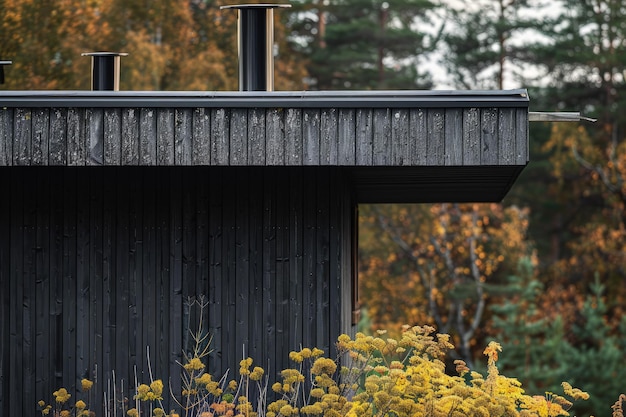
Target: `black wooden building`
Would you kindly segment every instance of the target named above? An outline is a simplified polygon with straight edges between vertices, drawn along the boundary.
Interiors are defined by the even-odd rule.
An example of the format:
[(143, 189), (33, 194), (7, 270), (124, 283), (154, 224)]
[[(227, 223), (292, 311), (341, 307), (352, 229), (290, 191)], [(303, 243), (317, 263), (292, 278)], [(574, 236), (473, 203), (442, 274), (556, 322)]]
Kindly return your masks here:
[[(135, 367), (141, 381), (147, 381), (147, 345), (155, 376), (175, 381), (182, 352), (188, 345), (186, 298), (204, 295), (209, 303), (206, 313), (207, 328), (213, 335), (212, 371), (236, 370), (244, 352), (274, 373), (288, 365), (288, 351), (313, 345), (333, 354), (333, 342), (341, 332), (352, 332), (356, 299), (356, 207), (362, 202), (500, 201), (528, 161), (528, 97), (524, 90), (480, 92), (467, 91), (220, 93), (106, 92), (0, 92), (0, 417), (32, 415), (40, 398), (48, 400), (57, 387), (74, 388), (83, 377), (96, 378), (101, 392), (114, 371), (118, 379), (132, 380)], [(98, 414), (102, 398), (94, 398)]]

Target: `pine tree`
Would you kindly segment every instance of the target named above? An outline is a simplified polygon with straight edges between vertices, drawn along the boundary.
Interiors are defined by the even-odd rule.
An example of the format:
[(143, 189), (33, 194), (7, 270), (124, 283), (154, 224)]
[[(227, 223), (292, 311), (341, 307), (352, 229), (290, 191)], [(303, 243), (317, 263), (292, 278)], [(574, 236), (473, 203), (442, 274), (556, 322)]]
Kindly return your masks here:
[(448, 8), (447, 28), (443, 38), (446, 52), (443, 56), (442, 62), (453, 78), (454, 82), (459, 88), (470, 89), (503, 89), (507, 83), (525, 83), (533, 79), (528, 70), (531, 65), (526, 52), (529, 43), (532, 38), (529, 34), (537, 33), (542, 26), (542, 21), (537, 17), (546, 5), (537, 0), (495, 0), (469, 1), (465, 0), (460, 6)]
[(310, 75), (312, 89), (404, 89), (429, 88), (431, 84), (430, 77), (418, 70), (418, 57), (432, 48), (434, 40), (419, 30), (420, 23), (435, 8), (431, 0), (333, 0), (323, 2), (319, 1), (297, 4), (298, 13), (291, 22), (292, 38), (295, 47), (308, 58), (308, 71)]
[[(590, 286), (590, 293), (574, 319), (574, 324), (568, 332), (564, 323), (570, 319), (547, 320), (535, 302), (542, 285), (533, 279), (527, 282), (521, 275), (515, 279), (520, 285), (519, 296), (493, 309), (499, 317), (494, 321), (503, 350), (499, 364), (504, 373), (517, 378), (534, 394), (540, 395), (546, 392), (559, 392), (560, 381), (566, 381), (589, 392), (591, 400), (575, 404), (569, 415), (585, 416), (609, 414), (610, 406), (624, 389), (626, 370), (622, 363), (626, 354), (625, 345), (620, 335), (613, 333), (605, 318), (607, 307), (604, 298), (605, 287), (597, 281)], [(626, 320), (622, 319), (621, 327), (626, 328)]]

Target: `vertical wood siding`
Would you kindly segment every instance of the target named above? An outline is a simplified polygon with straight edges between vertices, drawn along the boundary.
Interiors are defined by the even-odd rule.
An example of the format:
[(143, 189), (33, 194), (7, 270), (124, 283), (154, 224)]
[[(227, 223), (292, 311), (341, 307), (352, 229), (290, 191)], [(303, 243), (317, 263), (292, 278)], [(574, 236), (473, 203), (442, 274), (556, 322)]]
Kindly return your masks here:
[(385, 108), (367, 109), (335, 108), (313, 109), (285, 108), (121, 108), (116, 109), (78, 108), (0, 108), (0, 166), (39, 165), (146, 165), (317, 166), (322, 165), (353, 166), (524, 166), (528, 161), (528, 125), (527, 108), (471, 108)]
[[(185, 323), (198, 319), (197, 312), (186, 307), (186, 297), (204, 295), (209, 303), (204, 320), (213, 337), (210, 369), (219, 376), (228, 369), (236, 371), (243, 354), (252, 356), (262, 366), (269, 365), (272, 378), (288, 364), (288, 353), (303, 344), (333, 352), (333, 341), (341, 331), (342, 294), (350, 291), (350, 224), (344, 218), (353, 205), (341, 169), (214, 167), (159, 168), (123, 167), (0, 168), (0, 185), (6, 192), (0, 203), (0, 385), (0, 417), (35, 415), (37, 400), (51, 401), (52, 392), (63, 385), (72, 392), (83, 377), (97, 379), (96, 393), (91, 400), (92, 408), (101, 416), (102, 393), (113, 372), (129, 386), (136, 365), (140, 381), (148, 381), (147, 346), (155, 377), (172, 379), (174, 390), (178, 389), (179, 360), (191, 342)], [(151, 132), (151, 152), (159, 153), (159, 136), (154, 126), (173, 123), (179, 128), (196, 120), (209, 121), (206, 113), (181, 114), (158, 111), (140, 116)], [(92, 115), (107, 121), (103, 130), (126, 129), (129, 140), (121, 147), (136, 149), (135, 132), (125, 124), (131, 110), (119, 113), (104, 111)], [(118, 152), (102, 147), (99, 140), (85, 139), (85, 149), (101, 148), (99, 157), (108, 159)], [(173, 158), (194, 159), (188, 144), (176, 142)], [(282, 156), (293, 158), (296, 144)], [(237, 125), (238, 135), (248, 128)], [(77, 155), (62, 153), (71, 161)], [(73, 129), (86, 129), (78, 124)]]

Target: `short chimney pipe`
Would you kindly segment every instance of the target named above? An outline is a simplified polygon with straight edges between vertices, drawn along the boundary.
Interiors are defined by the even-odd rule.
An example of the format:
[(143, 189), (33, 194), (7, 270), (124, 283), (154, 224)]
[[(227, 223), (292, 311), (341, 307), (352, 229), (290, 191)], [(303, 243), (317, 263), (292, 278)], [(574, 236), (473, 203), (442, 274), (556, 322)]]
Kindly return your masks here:
[(4, 84), (5, 83), (5, 79), (4, 66), (8, 65), (12, 65), (12, 61), (6, 61), (0, 60), (0, 84)]
[(83, 53), (82, 56), (90, 56), (92, 59), (92, 68), (91, 89), (94, 91), (119, 91), (120, 71), (121, 56), (127, 56), (127, 53), (111, 52), (90, 52), (88, 53)]
[(238, 9), (238, 42), (239, 64), (239, 91), (274, 91), (274, 61), (273, 57), (274, 35), (273, 12), (274, 8), (290, 8), (290, 4), (242, 4), (238, 5), (221, 6), (221, 9)]

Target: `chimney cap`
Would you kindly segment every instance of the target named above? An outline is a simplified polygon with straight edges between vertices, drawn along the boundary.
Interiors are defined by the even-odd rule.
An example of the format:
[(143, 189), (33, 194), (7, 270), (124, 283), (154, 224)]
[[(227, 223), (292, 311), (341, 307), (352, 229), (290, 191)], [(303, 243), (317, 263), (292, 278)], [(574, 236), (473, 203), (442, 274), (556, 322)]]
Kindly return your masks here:
[(128, 56), (128, 53), (120, 52), (107, 52), (103, 51), (101, 52), (86, 52), (81, 54), (81, 56), (93, 56), (97, 57), (116, 56)]
[(261, 3), (257, 4), (242, 4), (230, 5), (220, 6), (220, 9), (262, 9), (285, 8), (290, 8), (292, 4), (268, 4)]

